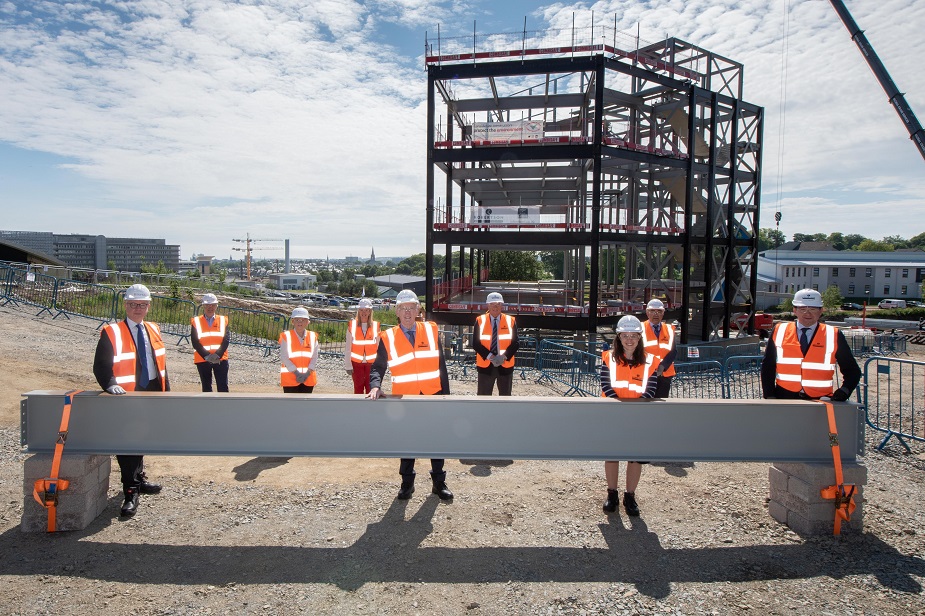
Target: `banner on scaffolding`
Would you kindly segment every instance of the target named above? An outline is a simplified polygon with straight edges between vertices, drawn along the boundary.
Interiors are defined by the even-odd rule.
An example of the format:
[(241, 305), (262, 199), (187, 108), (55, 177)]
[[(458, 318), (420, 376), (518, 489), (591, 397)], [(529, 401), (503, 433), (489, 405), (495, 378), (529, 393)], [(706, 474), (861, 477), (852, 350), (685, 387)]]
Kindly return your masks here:
[(497, 206), (495, 207), (476, 207), (470, 208), (470, 224), (493, 225), (513, 225), (536, 224), (540, 223), (540, 206)]
[(522, 120), (510, 122), (476, 122), (471, 125), (471, 140), (476, 141), (489, 141), (493, 143), (510, 143), (514, 141), (539, 140), (544, 137), (544, 121), (532, 120)]

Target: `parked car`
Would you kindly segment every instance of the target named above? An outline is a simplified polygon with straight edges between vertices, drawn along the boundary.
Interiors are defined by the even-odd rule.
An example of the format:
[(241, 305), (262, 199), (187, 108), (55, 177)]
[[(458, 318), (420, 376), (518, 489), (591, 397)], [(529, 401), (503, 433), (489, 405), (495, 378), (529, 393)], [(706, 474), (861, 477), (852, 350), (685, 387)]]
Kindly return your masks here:
[(855, 311), (862, 310), (863, 306), (859, 304), (855, 303), (848, 302), (841, 305), (841, 310), (848, 311)]
[(925, 303), (918, 301), (910, 300), (906, 300), (907, 307), (912, 307), (925, 308)]
[(906, 301), (898, 299), (885, 299), (878, 302), (878, 307), (882, 309), (906, 308)]

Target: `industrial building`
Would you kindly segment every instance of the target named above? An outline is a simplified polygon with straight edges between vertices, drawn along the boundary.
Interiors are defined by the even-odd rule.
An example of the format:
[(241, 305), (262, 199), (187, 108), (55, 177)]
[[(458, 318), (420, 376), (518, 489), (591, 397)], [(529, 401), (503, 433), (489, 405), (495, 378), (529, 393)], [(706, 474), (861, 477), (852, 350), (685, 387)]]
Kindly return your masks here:
[[(596, 332), (599, 326), (614, 324), (625, 312), (638, 312), (649, 298), (659, 297), (669, 305), (668, 317), (680, 320), (682, 341), (708, 340), (724, 334), (734, 313), (753, 313), (757, 279), (754, 263), (756, 257), (763, 108), (743, 101), (743, 65), (674, 37), (648, 45), (610, 27), (593, 27), (506, 35), (427, 39), (427, 277), (435, 282), (427, 290), (427, 302), (436, 321), (452, 324), (470, 324), (491, 290), (504, 293), (509, 309), (524, 326)], [(487, 280), (491, 260), (498, 251), (552, 251), (562, 260), (563, 279), (549, 282)], [(435, 272), (433, 255), (440, 250), (446, 254), (446, 268)]]

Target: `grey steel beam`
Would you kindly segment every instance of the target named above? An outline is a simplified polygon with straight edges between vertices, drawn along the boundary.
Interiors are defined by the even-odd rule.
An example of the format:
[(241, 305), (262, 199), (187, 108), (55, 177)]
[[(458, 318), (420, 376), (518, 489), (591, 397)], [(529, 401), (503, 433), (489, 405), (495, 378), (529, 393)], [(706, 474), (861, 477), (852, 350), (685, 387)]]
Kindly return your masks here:
[[(594, 398), (533, 397), (415, 396), (372, 401), (356, 395), (292, 394), (134, 393), (115, 397), (101, 392), (84, 392), (73, 399), (66, 453), (187, 455), (550, 459), (704, 461), (828, 462), (832, 461), (824, 404), (811, 402), (768, 400), (660, 400), (623, 402)], [(32, 453), (53, 451), (57, 437), (65, 391), (32, 391), (22, 401), (22, 443)], [(863, 451), (863, 421), (856, 405), (835, 404), (842, 458), (850, 461)]]

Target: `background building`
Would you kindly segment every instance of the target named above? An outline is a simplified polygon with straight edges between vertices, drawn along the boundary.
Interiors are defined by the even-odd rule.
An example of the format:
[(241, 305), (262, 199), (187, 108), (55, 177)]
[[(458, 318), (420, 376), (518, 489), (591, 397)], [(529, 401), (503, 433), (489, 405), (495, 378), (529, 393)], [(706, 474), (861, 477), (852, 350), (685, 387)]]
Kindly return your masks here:
[(75, 268), (140, 272), (143, 266), (155, 267), (161, 262), (167, 271), (176, 272), (180, 270), (180, 245), (168, 245), (164, 239), (131, 238), (108, 238), (102, 235), (56, 234), (45, 232), (15, 231), (0, 231), (0, 238), (9, 240), (21, 246), (48, 254)]
[[(922, 284), (925, 279), (925, 252), (919, 251), (874, 252), (825, 250), (821, 251), (776, 249), (759, 253), (758, 262), (759, 277), (768, 279), (768, 291), (776, 297), (789, 298), (796, 291), (803, 288), (811, 288), (822, 292), (831, 286), (836, 286), (846, 300), (874, 304), (884, 298), (911, 299), (917, 300), (922, 298)], [(764, 305), (764, 307), (779, 304), (780, 300)]]

